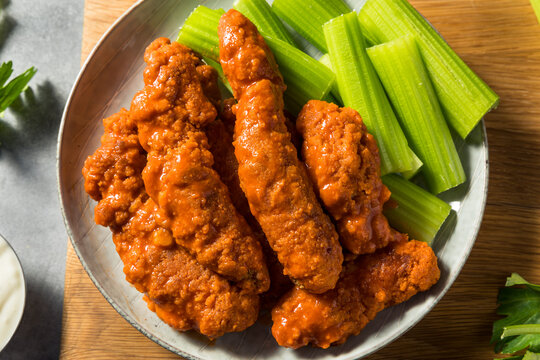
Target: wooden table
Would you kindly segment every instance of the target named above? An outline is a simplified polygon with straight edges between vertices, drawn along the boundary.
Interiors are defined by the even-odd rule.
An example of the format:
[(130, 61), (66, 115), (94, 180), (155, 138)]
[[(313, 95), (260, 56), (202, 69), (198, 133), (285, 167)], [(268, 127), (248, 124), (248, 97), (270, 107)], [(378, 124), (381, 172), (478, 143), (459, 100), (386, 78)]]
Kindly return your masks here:
[[(492, 359), (492, 348), (489, 343), (492, 322), (497, 318), (495, 314), (497, 291), (511, 272), (518, 272), (533, 282), (540, 281), (540, 29), (528, 0), (410, 0), (434, 25), (456, 51), (501, 97), (501, 106), (486, 117), (490, 152), (490, 177), (488, 201), (482, 228), (470, 257), (461, 274), (449, 292), (430, 314), (404, 336), (368, 359)], [(149, 340), (128, 324), (105, 300), (89, 279), (69, 245), (67, 260), (61, 359), (178, 359), (178, 357)], [(135, 0), (86, 0), (82, 59), (86, 57), (101, 35)]]

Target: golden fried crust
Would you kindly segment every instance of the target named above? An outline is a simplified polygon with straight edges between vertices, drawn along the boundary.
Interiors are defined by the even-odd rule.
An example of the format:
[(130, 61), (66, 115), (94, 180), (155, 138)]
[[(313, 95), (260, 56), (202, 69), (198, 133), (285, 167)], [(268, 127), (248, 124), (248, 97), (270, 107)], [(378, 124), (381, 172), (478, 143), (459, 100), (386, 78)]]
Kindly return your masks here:
[(218, 30), (220, 45), (220, 62), (233, 91), (234, 96), (237, 100), (241, 99), (244, 91), (251, 85), (266, 78), (283, 92), (286, 88), (274, 57), (264, 40), (253, 23), (238, 11), (231, 9), (221, 17)]
[(316, 185), (316, 189), (326, 208), (335, 219), (342, 244), (354, 254), (371, 253), (393, 241), (407, 241), (407, 236), (392, 229), (382, 212), (384, 203), (390, 198), (390, 192), (382, 183), (380, 175), (380, 159), (375, 139), (368, 132), (358, 112), (350, 108), (339, 108), (336, 104), (313, 100), (305, 105), (298, 117), (297, 128), (304, 138), (302, 152), (311, 179)]
[(286, 274), (298, 285), (312, 292), (320, 293), (333, 288), (339, 276), (343, 257), (337, 234), (329, 218), (323, 213), (303, 166), (299, 161), (286, 126), (283, 111), (283, 82), (271, 53), (253, 24), (237, 11), (231, 10), (221, 17), (219, 27), (221, 64), (238, 100), (236, 112), (237, 120), (235, 126), (235, 154), (239, 164), (239, 179), (253, 214), (261, 226), (272, 248), (277, 254)]
[(144, 58), (147, 64), (144, 73), (145, 88), (136, 94), (131, 105), (131, 112), (134, 120), (137, 125), (140, 141), (143, 148), (164, 154), (170, 148), (175, 146), (178, 141), (212, 122), (217, 117), (217, 111), (205, 94), (202, 80), (197, 70), (197, 66), (203, 66), (208, 69), (193, 51), (175, 42), (171, 42), (165, 38), (159, 38), (150, 44), (146, 50)]
[(228, 98), (223, 101), (223, 106), (221, 114), (221, 119), (225, 127), (227, 132), (234, 138), (234, 131), (236, 120), (235, 110), (234, 112), (232, 108), (235, 108), (237, 103), (234, 98)]
[(94, 211), (96, 223), (103, 226), (117, 228), (122, 226), (134, 213), (130, 208), (132, 203), (141, 196), (141, 190), (143, 183), (141, 178), (133, 175), (140, 174), (146, 163), (146, 155), (139, 143), (135, 126), (128, 111), (123, 109), (118, 113), (113, 115), (103, 121), (105, 130), (101, 140), (101, 145), (85, 162), (82, 172), (85, 179), (85, 191), (95, 200), (99, 202)]
[(156, 219), (160, 225), (172, 231), (175, 241), (196, 258), (198, 262), (243, 287), (261, 293), (269, 288), (269, 277), (260, 245), (244, 219), (234, 208), (227, 189), (212, 166), (214, 162), (203, 128), (214, 121), (217, 115), (216, 109), (206, 95), (205, 89), (213, 101), (217, 101), (216, 86), (206, 83), (218, 81), (216, 77), (209, 74), (210, 69), (188, 48), (166, 39), (158, 39), (149, 46), (145, 54), (147, 65), (144, 73), (145, 87), (134, 97), (131, 108), (132, 115), (139, 129), (139, 141), (148, 154), (148, 161), (143, 173), (143, 178), (148, 194), (158, 204), (160, 211)]
[(258, 296), (252, 292), (234, 286), (230, 282), (201, 265), (181, 247), (171, 242), (170, 246), (161, 246), (163, 236), (170, 239), (172, 235), (163, 235), (167, 232), (157, 224), (155, 217), (157, 207), (150, 198), (146, 203), (141, 204), (135, 215), (120, 233), (114, 234), (113, 238), (118, 252), (124, 263), (124, 271), (128, 280), (136, 286), (138, 290), (145, 293), (148, 305), (164, 322), (181, 331), (195, 329), (205, 335), (214, 338), (229, 332), (241, 331), (252, 325), (257, 319), (259, 304)]
[[(257, 232), (259, 225), (250, 212), (249, 205), (241, 188), (238, 176), (238, 162), (234, 154), (233, 135), (228, 130), (224, 121), (218, 119), (206, 128), (206, 132), (211, 152), (215, 160), (213, 166), (228, 189), (233, 203), (238, 212), (244, 217), (254, 231)], [(234, 119), (232, 124), (234, 125)]]
[(206, 130), (211, 150), (215, 160), (214, 167), (229, 190), (234, 206), (245, 219), (253, 230), (256, 238), (260, 243), (264, 253), (271, 281), (269, 290), (263, 294), (261, 299), (262, 307), (271, 309), (280, 297), (292, 288), (293, 285), (287, 276), (283, 275), (283, 267), (279, 262), (275, 253), (270, 246), (259, 224), (250, 211), (248, 202), (241, 188), (238, 173), (238, 162), (234, 154), (233, 137), (232, 132), (234, 129), (235, 117), (231, 109), (231, 105), (235, 103), (229, 99), (224, 101), (224, 108), (220, 117), (225, 121), (218, 120), (209, 125)]
[(85, 179), (85, 189), (99, 203), (96, 207), (96, 223), (111, 227), (117, 251), (124, 264), (126, 279), (136, 287), (138, 291), (145, 293), (149, 308), (168, 324), (179, 330), (197, 329), (203, 334), (213, 338), (228, 332), (243, 330), (254, 323), (258, 315), (259, 301), (258, 296), (254, 293), (238, 287), (201, 265), (181, 247), (174, 243), (172, 236), (168, 230), (158, 225), (156, 221), (157, 207), (146, 193), (141, 174), (146, 164), (146, 154), (138, 142), (137, 132), (129, 112), (122, 109), (120, 112), (104, 120), (105, 129), (100, 148), (86, 160), (83, 172)]
[(218, 81), (218, 75), (215, 69), (208, 65), (203, 65), (199, 64), (196, 68), (203, 90), (204, 94), (207, 98), (214, 106), (217, 109), (221, 108), (221, 92), (219, 88)]
[(326, 348), (332, 345), (343, 343), (350, 335), (356, 335), (384, 308), (403, 302), (419, 292), (427, 290), (438, 281), (440, 274), (436, 257), (431, 248), (425, 243), (414, 240), (409, 242), (393, 243), (386, 248), (372, 254), (360, 256), (355, 262), (347, 264), (335, 289), (322, 294), (311, 294), (297, 287), (284, 296), (272, 312), (273, 325), (272, 332), (278, 343), (282, 346), (297, 348), (310, 344), (317, 347)]

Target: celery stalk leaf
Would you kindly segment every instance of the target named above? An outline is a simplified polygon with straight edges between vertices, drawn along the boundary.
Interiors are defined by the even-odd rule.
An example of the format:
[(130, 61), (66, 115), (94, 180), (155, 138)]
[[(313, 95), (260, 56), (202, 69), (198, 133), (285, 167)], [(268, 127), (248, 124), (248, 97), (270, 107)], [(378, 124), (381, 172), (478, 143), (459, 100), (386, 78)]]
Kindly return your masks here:
[[(495, 353), (512, 354), (522, 350), (527, 349), (533, 353), (540, 352), (540, 334), (537, 333), (538, 327), (534, 326), (520, 326), (528, 324), (540, 324), (540, 286), (528, 282), (516, 273), (507, 279), (506, 287), (500, 289), (497, 301), (499, 305), (497, 309), (497, 314), (507, 316), (496, 321), (493, 326), (493, 334), (491, 342), (495, 344)], [(518, 334), (518, 335), (501, 338), (506, 329), (506, 334)]]
[(521, 335), (525, 335), (529, 334), (531, 335), (536, 334), (540, 334), (540, 324), (523, 324), (521, 325), (515, 325), (504, 327), (503, 332), (502, 336), (501, 334), (501, 339), (511, 336)]

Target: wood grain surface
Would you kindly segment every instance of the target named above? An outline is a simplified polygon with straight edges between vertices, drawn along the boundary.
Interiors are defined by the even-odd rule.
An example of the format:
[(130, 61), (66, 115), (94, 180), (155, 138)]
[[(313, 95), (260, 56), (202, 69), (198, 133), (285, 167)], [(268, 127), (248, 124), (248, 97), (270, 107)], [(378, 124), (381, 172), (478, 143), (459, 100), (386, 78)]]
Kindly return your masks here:
[[(489, 343), (492, 322), (497, 318), (495, 314), (497, 291), (511, 272), (518, 272), (532, 281), (540, 283), (540, 28), (528, 0), (409, 0), (437, 28), (456, 51), (501, 97), (500, 107), (486, 117), (489, 143), (490, 173), (488, 200), (484, 219), (479, 236), (469, 259), (458, 279), (444, 298), (421, 322), (405, 335), (367, 359), (489, 359), (493, 357), (492, 348)], [(61, 359), (178, 359), (178, 357), (149, 340), (128, 324), (105, 300), (89, 279), (73, 251), (69, 245), (67, 260)], [(86, 0), (82, 59), (86, 57), (101, 35), (123, 11), (133, 4), (135, 0)]]

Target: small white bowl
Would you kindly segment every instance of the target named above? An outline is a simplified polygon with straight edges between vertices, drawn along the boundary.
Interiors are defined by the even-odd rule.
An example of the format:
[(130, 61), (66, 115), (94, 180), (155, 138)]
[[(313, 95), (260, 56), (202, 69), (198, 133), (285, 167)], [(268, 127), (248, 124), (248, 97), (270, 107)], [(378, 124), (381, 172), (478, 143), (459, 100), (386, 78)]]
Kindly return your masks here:
[(2, 282), (0, 289), (0, 352), (5, 348), (15, 333), (21, 321), (25, 305), (26, 295), (26, 286), (22, 266), (15, 252), (7, 240), (0, 235), (0, 278)]

